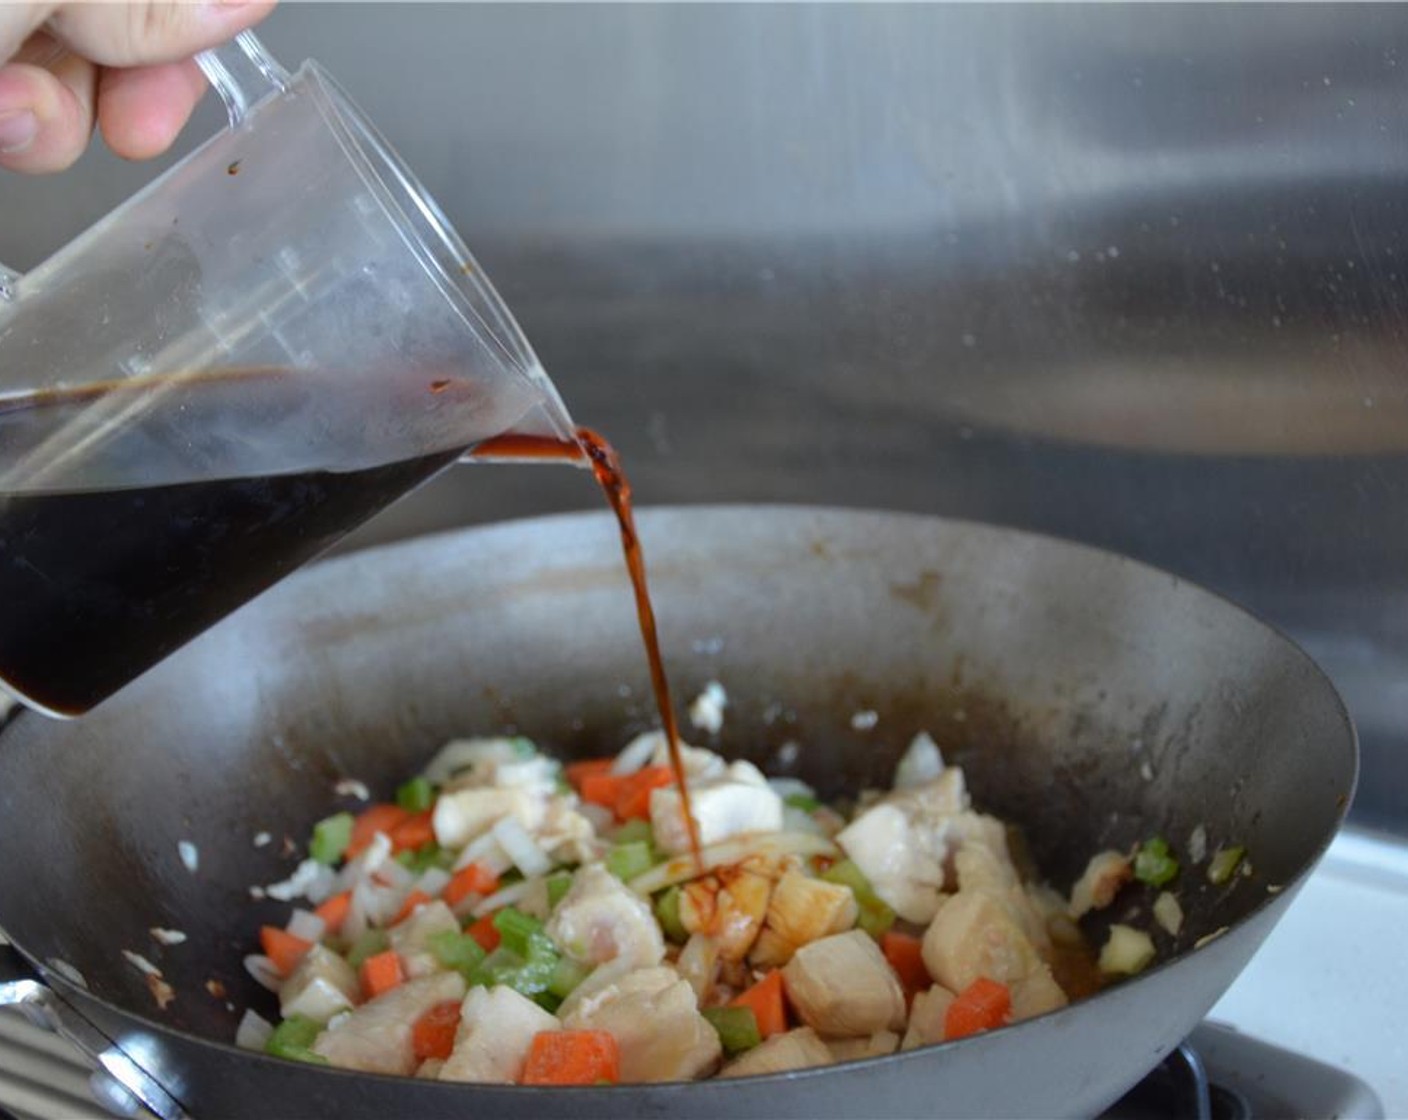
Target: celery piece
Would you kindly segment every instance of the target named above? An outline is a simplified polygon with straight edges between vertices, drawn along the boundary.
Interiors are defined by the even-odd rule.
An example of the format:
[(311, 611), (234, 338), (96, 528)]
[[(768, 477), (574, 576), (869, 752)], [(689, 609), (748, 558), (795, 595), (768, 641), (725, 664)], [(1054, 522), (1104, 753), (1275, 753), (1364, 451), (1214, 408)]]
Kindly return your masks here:
[(350, 843), (355, 819), (350, 813), (342, 812), (319, 821), (314, 825), (309, 850), (310, 855), (316, 862), (330, 866), (336, 864), (342, 857)]

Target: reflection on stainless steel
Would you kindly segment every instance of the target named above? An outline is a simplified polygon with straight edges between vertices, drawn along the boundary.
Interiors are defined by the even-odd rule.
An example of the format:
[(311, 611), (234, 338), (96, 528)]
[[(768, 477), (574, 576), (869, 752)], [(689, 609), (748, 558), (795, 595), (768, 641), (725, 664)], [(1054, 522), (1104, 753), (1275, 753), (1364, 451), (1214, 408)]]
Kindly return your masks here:
[[(1408, 145), (1403, 141), (1408, 12), (1398, 6), (408, 6), (288, 6), (267, 23), (268, 44), (286, 60), (313, 54), (339, 73), (443, 204), (514, 307), (578, 418), (609, 431), (627, 457), (642, 501), (800, 500), (967, 515), (1070, 535), (1147, 558), (1230, 593), (1309, 640), (1355, 704), (1366, 746), (1360, 817), (1408, 829), (1408, 725), (1373, 696), (1408, 688), (1408, 518)], [(458, 523), (595, 504), (592, 488), (571, 472), (471, 468), (454, 471), (367, 529), (362, 542)], [(0, 230), (0, 260), (29, 265), (126, 194), (147, 173), (95, 154), (80, 173), (50, 183), (0, 179), (0, 213), (27, 215)]]

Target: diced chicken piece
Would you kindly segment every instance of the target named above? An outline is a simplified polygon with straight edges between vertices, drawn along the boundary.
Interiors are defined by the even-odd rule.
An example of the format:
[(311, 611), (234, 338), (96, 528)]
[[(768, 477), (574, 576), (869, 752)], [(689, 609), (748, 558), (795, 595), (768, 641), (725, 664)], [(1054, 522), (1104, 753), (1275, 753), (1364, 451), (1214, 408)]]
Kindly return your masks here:
[(1127, 855), (1108, 849), (1092, 857), (1083, 873), (1072, 888), (1068, 912), (1072, 918), (1078, 919), (1093, 909), (1102, 909), (1109, 906), (1122, 886), (1132, 878), (1132, 868)]
[(389, 945), (400, 957), (407, 976), (414, 978), (430, 974), (441, 967), (430, 947), (430, 938), (447, 931), (458, 933), (460, 928), (458, 921), (446, 903), (437, 899), (420, 906), (408, 917), (389, 930)]
[(905, 998), (898, 979), (872, 938), (861, 930), (854, 930), (815, 941), (798, 949), (782, 972), (786, 994), (802, 1021), (822, 1035), (835, 1038), (866, 1036), (882, 1030), (902, 1030), (905, 1020)]
[(355, 972), (343, 957), (320, 944), (315, 944), (281, 986), (279, 993), (281, 1015), (285, 1018), (299, 1015), (324, 1024), (335, 1015), (356, 1005), (360, 996), (358, 980)]
[(831, 1053), (833, 1062), (841, 1062), (884, 1056), (895, 1053), (900, 1044), (900, 1036), (893, 1031), (885, 1030), (864, 1038), (840, 1039), (826, 1039), (826, 1044)]
[(1069, 999), (1056, 981), (1049, 966), (1044, 962), (1025, 977), (1011, 985), (1011, 1021), (1017, 1022), (1068, 1006)]
[(680, 920), (688, 932), (707, 934), (716, 943), (720, 957), (726, 961), (738, 961), (747, 955), (757, 937), (768, 909), (773, 886), (773, 869), (766, 860), (754, 858), (739, 865), (720, 868), (714, 873), (686, 885), (680, 897)]
[(472, 787), (444, 793), (437, 799), (432, 818), (432, 824), (437, 842), (443, 847), (459, 848), (476, 839), (505, 817), (512, 817), (531, 833), (541, 825), (546, 814), (545, 799), (521, 787), (507, 789)]
[[(691, 784), (691, 794), (695, 782), (711, 780), (721, 776), (727, 771), (728, 765), (722, 756), (713, 751), (680, 743), (681, 758), (687, 779)], [(667, 739), (661, 731), (649, 733), (655, 736), (655, 747), (650, 759), (650, 766), (670, 766), (671, 762)]]
[(938, 911), (924, 937), (922, 953), (929, 974), (952, 991), (960, 992), (981, 976), (1010, 985), (1034, 971), (1042, 962), (1034, 946), (1000, 900), (985, 891), (962, 890), (948, 899)]
[(644, 967), (658, 964), (664, 959), (665, 948), (663, 936), (647, 902), (631, 891), (600, 864), (588, 864), (577, 871), (568, 892), (553, 912), (547, 925), (547, 934), (567, 955), (582, 963), (595, 964), (617, 960), (630, 967)]
[(555, 795), (548, 800), (544, 817), (536, 834), (537, 843), (557, 862), (586, 863), (600, 858), (602, 845), (598, 842), (595, 826), (581, 811), (575, 796)]
[(913, 739), (897, 765), (893, 785), (896, 790), (915, 788), (936, 780), (944, 770), (942, 755), (937, 745), (928, 733), (921, 731)]
[[(740, 834), (781, 831), (783, 822), (783, 802), (756, 767), (745, 761), (736, 761), (721, 775), (689, 783), (690, 802), (701, 845), (708, 845)], [(689, 851), (689, 840), (678, 787), (668, 786), (651, 791), (650, 814), (656, 843), (665, 853), (678, 854)]]
[(724, 710), (728, 704), (727, 695), (722, 685), (717, 681), (709, 681), (692, 703), (689, 709), (689, 718), (696, 728), (715, 735), (721, 731), (724, 720)]
[(438, 1075), (441, 1080), (484, 1083), (514, 1083), (518, 1080), (533, 1039), (539, 1032), (557, 1030), (560, 1025), (556, 1017), (526, 997), (505, 985), (489, 989), (475, 986), (465, 998), (453, 1050)]
[(689, 983), (701, 1005), (712, 990), (719, 971), (719, 952), (717, 943), (705, 934), (695, 933), (690, 936), (673, 965), (679, 975)]
[(727, 1078), (760, 1075), (803, 1069), (830, 1064), (833, 1060), (827, 1044), (809, 1027), (802, 1027), (785, 1033), (773, 1035), (725, 1067), (719, 1076)]
[(937, 909), (945, 877), (942, 853), (937, 857), (916, 841), (909, 817), (897, 804), (881, 803), (861, 814), (836, 836), (836, 841), (867, 878), (878, 896), (907, 921), (926, 923)]
[(954, 994), (938, 983), (929, 988), (916, 994), (910, 1008), (907, 1029), (901, 1045), (902, 1051), (943, 1042), (946, 1036), (946, 1017), (948, 1009), (955, 998)]
[(312, 1048), (333, 1066), (365, 1072), (409, 1076), (417, 1066), (412, 1040), (414, 1022), (438, 1003), (464, 998), (466, 982), (458, 972), (441, 972), (430, 976), (409, 980), (359, 1007), (317, 1037)]
[(495, 773), (501, 764), (511, 764), (534, 756), (528, 740), (499, 737), (479, 737), (451, 740), (441, 748), (421, 772), (427, 779), (436, 785), (453, 789), (492, 784)]
[(796, 870), (789, 870), (777, 884), (769, 901), (764, 926), (750, 954), (750, 962), (761, 968), (778, 967), (787, 963), (799, 946), (853, 928), (858, 916), (858, 907), (853, 893), (848, 887), (809, 877)]
[(1005, 842), (999, 851), (986, 843), (965, 843), (954, 856), (954, 863), (957, 881), (961, 891), (982, 891), (1000, 900), (1040, 954), (1045, 956), (1050, 950), (1050, 937), (1044, 916), (1034, 904), (1021, 882), (1016, 868), (1008, 857)]
[(836, 836), (836, 841), (867, 877), (880, 898), (906, 920), (921, 924), (929, 922), (938, 906), (946, 881), (945, 862), (964, 832), (955, 819), (966, 812), (969, 801), (961, 768), (950, 767), (926, 785), (893, 793), (860, 814)]
[(606, 1030), (616, 1038), (620, 1051), (620, 1073), (622, 1082), (657, 1082), (690, 1080), (713, 1071), (722, 1051), (717, 1032), (699, 1013), (693, 988), (670, 968), (663, 966), (630, 972), (601, 991), (581, 1001), (562, 1021), (565, 1028)]

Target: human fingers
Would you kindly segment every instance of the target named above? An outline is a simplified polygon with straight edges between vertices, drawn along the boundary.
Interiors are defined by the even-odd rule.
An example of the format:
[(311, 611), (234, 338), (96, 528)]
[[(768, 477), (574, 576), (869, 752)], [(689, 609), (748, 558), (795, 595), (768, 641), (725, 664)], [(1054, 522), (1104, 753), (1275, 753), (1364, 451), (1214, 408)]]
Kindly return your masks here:
[(187, 0), (143, 0), (124, 3), (68, 3), (58, 5), (44, 25), (53, 35), (75, 51), (104, 66), (133, 67), (182, 61), (205, 49), (219, 45), (262, 20), (274, 6), (274, 0), (230, 0), (194, 3)]
[(135, 160), (152, 158), (167, 150), (186, 123), (205, 90), (207, 83), (193, 59), (180, 62), (125, 69), (104, 68), (98, 76), (97, 120), (107, 146), (120, 157)]
[(70, 166), (85, 150), (92, 133), (96, 68), (87, 60), (65, 51), (46, 67), (20, 61), (0, 68), (0, 167), (28, 173), (56, 172)]

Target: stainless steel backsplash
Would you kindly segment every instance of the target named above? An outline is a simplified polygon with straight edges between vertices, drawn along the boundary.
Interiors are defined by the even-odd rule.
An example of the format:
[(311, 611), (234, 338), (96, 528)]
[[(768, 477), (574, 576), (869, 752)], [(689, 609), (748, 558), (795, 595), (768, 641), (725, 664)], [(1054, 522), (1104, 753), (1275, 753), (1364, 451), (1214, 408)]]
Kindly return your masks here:
[[(1357, 817), (1408, 832), (1408, 142), (1408, 11), (1398, 6), (313, 5), (283, 7), (261, 33), (288, 66), (315, 55), (347, 86), (441, 202), (507, 297), (578, 419), (603, 429), (622, 447), (641, 502), (798, 501), (936, 512), (1015, 524), (1093, 542), (1149, 560), (1227, 593), (1290, 630), (1331, 671), (1357, 717), (1366, 753)], [(580, 473), (548, 468), (466, 467), (450, 472), (364, 529), (354, 545), (469, 522), (594, 505), (599, 498)], [(0, 175), (0, 260), (24, 268), (75, 234), (152, 174), (94, 151), (69, 175), (38, 182)], [(204, 106), (186, 146), (219, 126), (217, 106)]]

